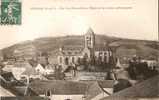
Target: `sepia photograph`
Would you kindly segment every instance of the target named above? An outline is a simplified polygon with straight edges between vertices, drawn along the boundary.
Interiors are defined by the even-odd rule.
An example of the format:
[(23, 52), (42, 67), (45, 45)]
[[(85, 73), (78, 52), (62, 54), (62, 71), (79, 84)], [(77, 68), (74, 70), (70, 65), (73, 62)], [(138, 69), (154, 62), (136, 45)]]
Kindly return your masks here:
[(158, 0), (0, 0), (0, 100), (159, 100), (159, 43), (158, 20)]

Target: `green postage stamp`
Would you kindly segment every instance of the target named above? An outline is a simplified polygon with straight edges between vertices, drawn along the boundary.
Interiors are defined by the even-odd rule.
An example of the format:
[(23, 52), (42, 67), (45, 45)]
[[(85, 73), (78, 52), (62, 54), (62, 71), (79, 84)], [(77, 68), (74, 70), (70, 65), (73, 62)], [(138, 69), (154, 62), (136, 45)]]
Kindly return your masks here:
[(0, 19), (1, 25), (20, 25), (21, 23), (21, 13), (22, 15), (21, 11), (22, 13), (21, 8), (21, 1), (19, 0), (1, 0), (1, 5), (0, 10), (1, 8), (0, 15)]

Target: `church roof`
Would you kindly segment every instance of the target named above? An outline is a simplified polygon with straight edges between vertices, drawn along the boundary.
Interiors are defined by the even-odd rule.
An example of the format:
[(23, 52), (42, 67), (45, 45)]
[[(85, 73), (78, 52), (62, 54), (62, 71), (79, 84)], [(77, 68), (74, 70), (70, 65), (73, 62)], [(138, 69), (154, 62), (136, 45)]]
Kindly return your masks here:
[(64, 46), (61, 48), (63, 51), (72, 50), (72, 51), (75, 50), (80, 51), (85, 47), (78, 45), (66, 45), (68, 46)]
[(64, 55), (72, 56), (75, 55), (81, 55), (84, 47), (80, 46), (76, 46), (68, 45), (69, 46), (64, 46), (61, 48), (61, 52), (59, 49), (59, 54)]
[(95, 44), (95, 51), (107, 51), (108, 49), (106, 46), (102, 45)]

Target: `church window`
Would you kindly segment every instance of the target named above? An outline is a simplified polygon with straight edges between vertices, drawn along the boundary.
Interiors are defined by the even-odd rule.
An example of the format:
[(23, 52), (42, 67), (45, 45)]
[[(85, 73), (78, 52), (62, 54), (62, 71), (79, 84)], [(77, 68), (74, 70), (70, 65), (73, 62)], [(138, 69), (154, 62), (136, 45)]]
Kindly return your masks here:
[(104, 55), (107, 56), (107, 52), (105, 52)]
[(107, 56), (105, 54), (104, 58), (104, 62), (107, 62)]
[(76, 62), (75, 61), (75, 58), (73, 56), (72, 58), (72, 63)]
[(69, 63), (69, 58), (66, 57), (65, 60), (65, 64), (68, 65)]
[(47, 96), (51, 96), (51, 90), (47, 90), (45, 95)]
[(77, 62), (79, 65), (81, 63), (81, 59), (82, 58), (78, 57)]
[(62, 57), (60, 57), (59, 61), (60, 59), (60, 63), (62, 63)]

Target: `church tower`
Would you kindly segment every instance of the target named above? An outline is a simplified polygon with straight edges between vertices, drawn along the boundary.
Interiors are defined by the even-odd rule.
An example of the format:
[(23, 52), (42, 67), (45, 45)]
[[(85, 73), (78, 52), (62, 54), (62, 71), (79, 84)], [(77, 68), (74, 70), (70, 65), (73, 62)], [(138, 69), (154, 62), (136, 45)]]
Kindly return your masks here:
[(85, 48), (84, 53), (87, 54), (88, 57), (90, 61), (94, 59), (94, 53), (95, 49), (94, 51), (95, 47), (95, 35), (92, 29), (90, 27), (84, 37), (85, 39)]
[(92, 29), (90, 27), (85, 35), (85, 48), (92, 49), (94, 49), (95, 43), (95, 35)]

